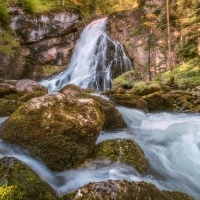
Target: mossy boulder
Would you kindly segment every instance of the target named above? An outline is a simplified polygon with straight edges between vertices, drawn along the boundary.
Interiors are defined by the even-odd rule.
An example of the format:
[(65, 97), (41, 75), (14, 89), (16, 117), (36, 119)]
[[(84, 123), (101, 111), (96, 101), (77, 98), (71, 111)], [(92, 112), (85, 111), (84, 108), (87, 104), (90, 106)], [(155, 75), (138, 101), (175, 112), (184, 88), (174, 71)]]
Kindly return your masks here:
[(172, 96), (168, 94), (164, 94), (157, 92), (154, 93), (149, 95), (148, 94), (145, 98), (144, 96), (144, 100), (148, 103), (148, 107), (150, 112), (165, 111), (174, 111), (176, 109), (174, 103)]
[(160, 190), (157, 188), (152, 184), (144, 182), (129, 182), (125, 180), (107, 180), (109, 181), (105, 181), (94, 183), (90, 183), (69, 194), (65, 195), (62, 200), (114, 200), (112, 199), (119, 200), (151, 200), (149, 199), (156, 200), (192, 200), (192, 198), (185, 194), (180, 192), (169, 192), (164, 190)]
[(20, 97), (19, 100), (21, 102), (26, 102), (33, 98), (40, 97), (45, 95), (47, 94), (42, 91), (37, 91), (35, 92), (29, 92)]
[(146, 173), (148, 170), (148, 163), (141, 148), (138, 146), (136, 142), (130, 139), (123, 139), (117, 138), (119, 139), (107, 140), (100, 143), (95, 147), (93, 155), (94, 155), (94, 158), (101, 159), (108, 159), (114, 162), (118, 161), (124, 164), (126, 164), (134, 167), (139, 172), (142, 174)]
[(95, 96), (89, 95), (102, 106), (102, 109), (105, 115), (105, 121), (102, 128), (104, 130), (113, 130), (120, 129), (128, 127), (127, 126), (122, 116), (116, 108), (114, 104), (112, 102), (98, 96)]
[[(128, 127), (127, 126), (123, 118), (119, 112), (116, 108), (114, 104), (114, 103), (99, 96), (92, 95), (87, 93), (88, 91), (89, 90), (82, 89), (77, 86), (72, 85), (72, 87), (71, 88), (71, 84), (66, 86), (67, 88), (70, 87), (70, 90), (74, 88), (75, 88), (76, 94), (73, 89), (73, 91), (69, 93), (67, 92), (66, 94), (71, 95), (79, 99), (83, 98), (92, 99), (93, 99), (100, 104), (104, 113), (105, 117), (105, 121), (102, 128), (104, 130), (110, 130), (108, 131), (115, 130), (124, 128)], [(66, 90), (68, 91), (68, 89)]]
[(139, 96), (131, 94), (113, 94), (115, 95), (110, 95), (110, 100), (119, 105), (127, 107), (132, 108), (138, 109), (143, 111), (148, 112), (148, 105), (146, 101), (142, 98)]
[(155, 83), (147, 83), (149, 84), (142, 82), (137, 82), (139, 83), (135, 83), (134, 86), (130, 92), (131, 93), (142, 96), (154, 93), (155, 92), (162, 91), (162, 87), (159, 84)]
[(38, 175), (27, 166), (20, 161), (16, 159), (12, 158), (2, 158), (4, 159), (0, 159), (0, 199), (3, 200), (11, 200), (22, 199), (33, 200), (37, 199), (44, 200), (48, 199), (49, 200), (53, 200), (57, 199), (54, 193), (50, 187), (46, 182), (42, 181)]
[(63, 94), (57, 93), (53, 93), (38, 98), (34, 98), (30, 100), (13, 113), (10, 117), (4, 124), (0, 134), (0, 138), (8, 142), (17, 144), (28, 150), (34, 157), (39, 157), (47, 166), (53, 170), (60, 171), (69, 168), (75, 167), (86, 160), (92, 152), (97, 138), (104, 122), (104, 115), (101, 106), (92, 99), (72, 99)]

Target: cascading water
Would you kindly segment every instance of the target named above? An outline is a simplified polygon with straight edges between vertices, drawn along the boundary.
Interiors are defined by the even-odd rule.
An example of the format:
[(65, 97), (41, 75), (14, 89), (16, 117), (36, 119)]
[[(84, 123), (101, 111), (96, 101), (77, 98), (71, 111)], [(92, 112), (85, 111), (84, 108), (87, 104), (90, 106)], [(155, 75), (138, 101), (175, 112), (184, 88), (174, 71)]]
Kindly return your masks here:
[(110, 88), (112, 83), (112, 79), (118, 76), (124, 72), (128, 71), (132, 69), (132, 65), (124, 50), (123, 46), (119, 43), (110, 39), (110, 38), (104, 31), (107, 22), (107, 18), (102, 18), (104, 19), (99, 19), (87, 25), (81, 34), (74, 51), (69, 68), (69, 69), (63, 72), (59, 75), (52, 78), (48, 80), (43, 81), (40, 83), (48, 88), (50, 93), (53, 90), (59, 90), (67, 84), (74, 84), (80, 87), (85, 88), (91, 88), (99, 92)]
[[(19, 159), (28, 165), (60, 195), (61, 195), (74, 190), (90, 182), (104, 181), (110, 179), (114, 180), (125, 179), (131, 181), (143, 181), (152, 183), (161, 189), (170, 190), (176, 190), (184, 192), (197, 200), (199, 200), (200, 194), (200, 139), (200, 125), (199, 127), (200, 118), (200, 114), (172, 114), (168, 113), (150, 114), (146, 114), (137, 110), (120, 107), (118, 109), (123, 116), (129, 127), (128, 129), (112, 133), (108, 132), (102, 132), (98, 138), (97, 143), (108, 139), (121, 138), (129, 138), (135, 140), (143, 150), (153, 172), (154, 173), (144, 176), (140, 175), (134, 168), (118, 163), (111, 163), (107, 160), (103, 161), (97, 160), (91, 161), (83, 165), (76, 169), (69, 170), (62, 172), (53, 172), (51, 171), (41, 163), (35, 159), (30, 157), (27, 152), (18, 147), (0, 141), (0, 158), (8, 156), (15, 157)], [(0, 118), (0, 123), (1, 123), (7, 118)]]

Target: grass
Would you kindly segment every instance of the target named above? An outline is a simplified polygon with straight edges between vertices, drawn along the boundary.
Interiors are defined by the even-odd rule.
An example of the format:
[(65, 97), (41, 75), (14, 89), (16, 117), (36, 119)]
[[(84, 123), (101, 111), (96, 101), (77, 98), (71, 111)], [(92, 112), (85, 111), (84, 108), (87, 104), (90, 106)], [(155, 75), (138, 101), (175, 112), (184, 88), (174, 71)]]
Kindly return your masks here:
[(154, 81), (159, 82), (165, 84), (169, 81), (172, 76), (174, 77), (175, 81), (175, 83), (181, 86), (187, 87), (190, 85), (194, 86), (196, 85), (200, 85), (200, 60), (199, 58), (195, 58), (183, 64), (178, 64), (180, 65), (175, 66), (174, 70), (165, 72), (165, 73), (160, 74), (154, 78)]

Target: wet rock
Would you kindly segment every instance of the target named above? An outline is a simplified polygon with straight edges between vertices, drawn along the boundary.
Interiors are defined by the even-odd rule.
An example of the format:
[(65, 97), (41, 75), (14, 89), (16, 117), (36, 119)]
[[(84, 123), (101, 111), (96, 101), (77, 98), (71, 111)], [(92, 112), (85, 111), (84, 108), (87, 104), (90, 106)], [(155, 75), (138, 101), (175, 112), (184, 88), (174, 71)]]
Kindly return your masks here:
[(46, 93), (48, 93), (48, 89), (40, 84), (34, 81), (27, 79), (21, 79), (23, 80), (19, 80), (16, 85), (16, 89), (18, 94), (23, 95), (27, 93), (29, 93), (39, 91)]
[(31, 199), (29, 200), (38, 199), (44, 200), (46, 199), (53, 200), (57, 199), (55, 195), (49, 185), (45, 182), (40, 179), (40, 177), (27, 166), (20, 161), (14, 158), (2, 158), (4, 159), (0, 159), (0, 199), (5, 200), (10, 199), (8, 200), (25, 199)]
[(94, 145), (104, 122), (104, 116), (101, 106), (91, 99), (73, 99), (63, 94), (55, 93), (36, 98), (30, 100), (13, 113), (8, 120), (4, 124), (0, 136), (2, 139), (8, 142), (17, 144), (28, 150), (33, 156), (38, 157), (51, 169), (58, 171), (74, 167), (85, 161), (90, 155), (93, 150)]
[(117, 138), (119, 139), (107, 140), (102, 142), (97, 145), (94, 150), (94, 158), (101, 159), (108, 159), (112, 161), (112, 162), (116, 162), (118, 161), (124, 164), (126, 164), (134, 167), (139, 173), (143, 174), (147, 172), (148, 170), (148, 163), (141, 148), (138, 146), (136, 142), (130, 139), (123, 139)]
[(62, 198), (65, 200), (90, 200), (88, 199), (95, 200), (114, 200), (112, 199), (119, 200), (125, 199), (130, 200), (148, 200), (152, 199), (157, 200), (192, 200), (192, 198), (183, 193), (179, 192), (170, 192), (162, 190), (157, 189), (153, 184), (142, 182), (129, 182), (125, 180), (107, 180), (109, 181), (105, 181), (94, 183), (90, 183), (80, 188), (74, 192), (66, 195)]

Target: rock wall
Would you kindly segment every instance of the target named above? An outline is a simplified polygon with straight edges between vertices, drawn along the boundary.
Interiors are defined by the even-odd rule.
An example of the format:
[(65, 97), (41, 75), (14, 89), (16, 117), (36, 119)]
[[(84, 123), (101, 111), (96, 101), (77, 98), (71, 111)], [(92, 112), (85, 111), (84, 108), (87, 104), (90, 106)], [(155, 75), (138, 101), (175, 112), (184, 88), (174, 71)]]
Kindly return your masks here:
[[(135, 10), (123, 11), (119, 13), (113, 15), (109, 17), (109, 24), (108, 31), (112, 39), (119, 41), (120, 43), (124, 45), (126, 50), (127, 50), (128, 54), (134, 62), (135, 70), (137, 73), (141, 74), (141, 78), (145, 81), (149, 79), (148, 64), (148, 56), (149, 52), (147, 48), (148, 46), (148, 33), (134, 34), (137, 30), (141, 23), (144, 17), (145, 13), (149, 12), (148, 8), (141, 10)], [(156, 73), (166, 70), (167, 67), (166, 62), (166, 50), (159, 47), (157, 47), (152, 44), (150, 55), (151, 61), (151, 71), (152, 77)], [(160, 42), (162, 43), (163, 41), (161, 38)]]
[(31, 16), (27, 14), (21, 9), (18, 7), (14, 6), (9, 8), (9, 12), (11, 16), (11, 28), (16, 31), (17, 36), (19, 39), (21, 47), (26, 59), (26, 61), (32, 65), (41, 65), (45, 64), (58, 65), (63, 65), (68, 64), (70, 57), (76, 41), (82, 28), (79, 14), (72, 13), (64, 11), (47, 13), (48, 14), (40, 14)]

